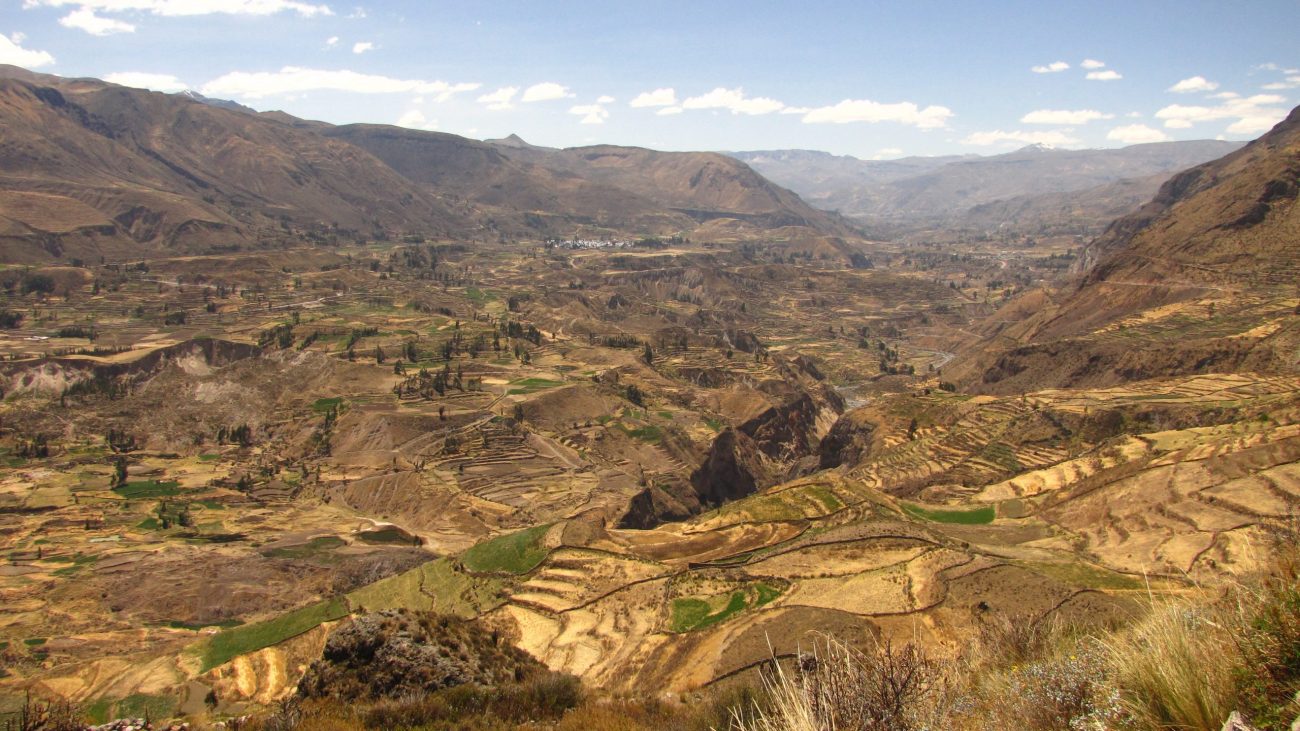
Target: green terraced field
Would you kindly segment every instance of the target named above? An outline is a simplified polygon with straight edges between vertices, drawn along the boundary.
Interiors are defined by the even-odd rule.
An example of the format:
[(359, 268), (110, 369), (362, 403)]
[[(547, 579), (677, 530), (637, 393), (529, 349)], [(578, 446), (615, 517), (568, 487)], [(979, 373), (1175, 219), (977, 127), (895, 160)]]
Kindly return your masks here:
[(223, 664), (236, 657), (274, 645), (308, 631), (325, 622), (339, 619), (350, 613), (344, 599), (332, 598), (285, 614), (272, 619), (226, 630), (213, 636), (201, 648), (202, 671), (206, 671)]
[(908, 514), (930, 521), (944, 523), (968, 525), (979, 525), (991, 523), (995, 518), (996, 506), (989, 506), (968, 510), (957, 510), (929, 509), (905, 503), (901, 506)]
[(144, 481), (129, 482), (114, 488), (114, 492), (127, 499), (139, 499), (159, 497), (169, 497), (181, 493), (177, 481), (164, 481), (148, 480)]
[(541, 545), (541, 539), (553, 524), (546, 524), (498, 537), (472, 547), (463, 554), (462, 561), (465, 567), (472, 571), (483, 573), (507, 573), (521, 575), (529, 572), (544, 560), (549, 551)]

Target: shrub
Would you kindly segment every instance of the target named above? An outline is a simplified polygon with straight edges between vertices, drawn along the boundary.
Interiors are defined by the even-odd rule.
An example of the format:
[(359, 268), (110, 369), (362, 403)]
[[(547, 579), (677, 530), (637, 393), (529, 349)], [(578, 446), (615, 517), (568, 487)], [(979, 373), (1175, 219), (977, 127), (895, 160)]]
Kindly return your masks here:
[(17, 328), (21, 323), (25, 316), (21, 313), (15, 312), (5, 309), (0, 309), (0, 329), (10, 329)]
[(986, 725), (996, 728), (1019, 728), (1028, 731), (1056, 731), (1060, 729), (1108, 729), (1117, 727), (1130, 717), (1121, 703), (1120, 693), (1107, 682), (1107, 656), (1102, 647), (1090, 638), (1065, 651), (1021, 665), (1012, 666), (1009, 672), (988, 683), (985, 689), (983, 714)]
[(426, 694), (416, 694), (381, 700), (370, 706), (364, 713), (364, 724), (366, 728), (385, 729), (431, 726), (439, 727), (454, 721), (459, 729), (469, 722), (476, 722), (472, 729), (511, 729), (523, 722), (555, 721), (582, 701), (581, 685), (575, 677), (563, 673), (544, 672), (524, 682), (498, 686), (462, 685)]
[(830, 637), (815, 645), (812, 655), (801, 655), (794, 670), (789, 672), (776, 662), (775, 671), (764, 677), (764, 688), (772, 698), (770, 707), (755, 706), (752, 719), (736, 718), (734, 726), (741, 731), (821, 731), (825, 729), (853, 729), (863, 731), (907, 731), (944, 727), (950, 699), (948, 680), (940, 665), (914, 643), (895, 644), (889, 639), (878, 642), (872, 652), (864, 653)]
[[(84, 728), (82, 708), (71, 702), (63, 700), (46, 700), (33, 699), (29, 690), (25, 695), (23, 702), (11, 719), (16, 730), (27, 731), (80, 731)], [(6, 721), (6, 730), (10, 727), (10, 721)]]
[(1001, 668), (1023, 665), (1044, 656), (1060, 631), (1060, 625), (1049, 619), (1039, 619), (1025, 615), (994, 614), (980, 617), (977, 632), (977, 637), (980, 659), (984, 665)]
[(23, 279), (22, 284), (22, 292), (26, 294), (34, 292), (40, 294), (49, 294), (54, 292), (55, 288), (55, 281), (51, 276), (44, 274), (30, 274)]

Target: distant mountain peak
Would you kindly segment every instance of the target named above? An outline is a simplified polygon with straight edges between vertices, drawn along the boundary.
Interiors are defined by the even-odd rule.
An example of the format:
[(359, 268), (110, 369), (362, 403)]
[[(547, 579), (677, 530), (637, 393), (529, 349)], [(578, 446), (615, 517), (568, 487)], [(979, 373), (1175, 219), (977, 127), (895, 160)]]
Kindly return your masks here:
[(517, 134), (513, 133), (504, 138), (498, 139), (486, 140), (488, 143), (506, 147), (525, 149), (530, 149), (538, 147), (527, 142)]
[(233, 101), (229, 100), (211, 98), (207, 97), (196, 91), (186, 89), (174, 95), (219, 108), (251, 114), (259, 114), (256, 110)]

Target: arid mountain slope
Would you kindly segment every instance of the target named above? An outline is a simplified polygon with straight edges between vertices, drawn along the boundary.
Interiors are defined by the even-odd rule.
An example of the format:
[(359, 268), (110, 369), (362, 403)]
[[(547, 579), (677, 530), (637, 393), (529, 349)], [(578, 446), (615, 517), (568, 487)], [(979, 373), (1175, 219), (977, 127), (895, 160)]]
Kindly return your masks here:
[[(1224, 158), (1191, 169), (1170, 179), (1146, 207), (1117, 221), (1087, 249), (1081, 267), (1085, 270), (1060, 300), (1037, 293), (1032, 315), (1020, 318), (1015, 312), (1028, 310), (1016, 301), (994, 319), (996, 340), (962, 372), (977, 388), (1002, 393), (1027, 390), (1030, 386), (1110, 385), (1126, 380), (1178, 374), (1233, 371), (1292, 372), (1296, 369), (1300, 327), (1295, 296), (1300, 264), (1300, 116), (1299, 109), (1263, 137)], [(1002, 323), (1020, 320), (1003, 330)]]
[(662, 152), (641, 148), (606, 145), (558, 150), (529, 145), (508, 139), (493, 144), (512, 160), (532, 163), (561, 175), (572, 175), (591, 182), (624, 190), (702, 223), (727, 219), (738, 221), (742, 227), (764, 229), (791, 229), (788, 234), (855, 238), (857, 232), (844, 220), (808, 205), (794, 193), (773, 183), (742, 162), (718, 153), (696, 152)]
[(953, 222), (962, 229), (981, 231), (1010, 230), (1030, 236), (1072, 235), (1095, 236), (1103, 232), (1111, 222), (1136, 210), (1152, 199), (1169, 176), (1166, 171), (1157, 174), (1136, 178), (1126, 178), (1081, 190), (1026, 194), (977, 205), (961, 213)]
[(4, 252), (6, 259), (30, 260), (66, 254), (88, 258), (129, 256), (153, 249), (202, 250), (215, 246), (273, 241), (294, 231), (337, 232), (341, 227), (368, 235), (387, 229), (411, 230), (442, 237), (470, 231), (467, 215), (457, 213), (359, 148), (259, 116), (228, 110), (182, 96), (153, 93), (89, 80), (67, 80), (25, 72), (12, 79), (0, 73), (0, 125), (4, 129), (1, 154)]
[(653, 201), (614, 186), (595, 183), (569, 173), (558, 173), (526, 161), (510, 159), (497, 146), (447, 134), (380, 125), (348, 125), (323, 129), (324, 135), (345, 141), (370, 152), (405, 177), (433, 191), (494, 209), (496, 226), (514, 233), (537, 235), (571, 235), (576, 227), (584, 225), (649, 234), (671, 234), (692, 228), (692, 221), (684, 215), (667, 211)]

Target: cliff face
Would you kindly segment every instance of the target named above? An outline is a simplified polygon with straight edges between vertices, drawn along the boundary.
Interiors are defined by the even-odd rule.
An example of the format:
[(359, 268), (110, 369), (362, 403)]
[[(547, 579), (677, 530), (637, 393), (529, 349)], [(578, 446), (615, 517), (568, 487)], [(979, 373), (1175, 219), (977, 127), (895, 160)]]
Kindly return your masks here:
[(809, 361), (798, 359), (777, 361), (777, 371), (783, 378), (764, 383), (762, 388), (774, 397), (774, 405), (739, 425), (725, 429), (716, 437), (703, 461), (691, 475), (689, 482), (653, 485), (634, 496), (621, 522), (622, 527), (647, 528), (665, 522), (679, 520), (751, 494), (795, 476), (817, 468), (822, 441), (845, 407), (837, 393), (823, 381), (822, 376)]
[(716, 506), (753, 493), (775, 481), (776, 466), (760, 448), (760, 443), (746, 432), (733, 428), (728, 428), (717, 437), (703, 464), (691, 476), (691, 485), (700, 503), (705, 506)]
[(845, 464), (855, 464), (862, 461), (871, 451), (877, 425), (866, 418), (862, 411), (845, 413), (835, 423), (828, 434), (822, 439), (819, 449), (819, 469), (829, 469)]
[(154, 350), (141, 357), (118, 361), (76, 356), (46, 357), (30, 361), (14, 361), (0, 365), (0, 383), (5, 393), (13, 394), (37, 391), (56, 394), (78, 384), (96, 381), (116, 384), (125, 389), (148, 380), (159, 373), (169, 363), (192, 359), (211, 367), (219, 367), (259, 355), (262, 349), (252, 345), (205, 337), (201, 337)]

